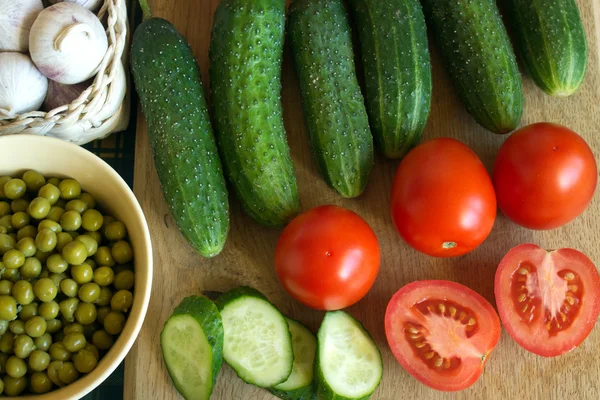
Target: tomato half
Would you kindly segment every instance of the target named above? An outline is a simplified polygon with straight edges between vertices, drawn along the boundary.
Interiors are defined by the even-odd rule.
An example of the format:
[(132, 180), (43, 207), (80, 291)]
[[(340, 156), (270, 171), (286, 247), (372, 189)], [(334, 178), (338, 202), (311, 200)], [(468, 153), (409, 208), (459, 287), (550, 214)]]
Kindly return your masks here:
[(496, 199), (493, 186), (487, 171), (477, 155), (465, 145), (455, 139), (441, 138), (425, 142), (408, 153), (399, 165), (392, 188), (391, 207), (392, 217), (397, 230), (405, 241), (416, 250), (432, 256), (447, 257), (466, 254), (481, 244), (490, 233), (496, 217)]
[(312, 209), (296, 217), (283, 231), (278, 241), (275, 252), (275, 270), (281, 284), (290, 295), (302, 303), (315, 309), (334, 310), (345, 308), (359, 301), (372, 287), (378, 272), (380, 263), (380, 251), (377, 237), (367, 222), (354, 212), (340, 207), (328, 205)]
[(460, 391), (470, 386), (480, 377), (484, 366), (500, 337), (500, 323), (497, 315), (490, 303), (473, 290), (454, 282), (437, 280), (414, 282), (403, 287), (393, 296), (387, 307), (385, 318), (385, 329), (388, 342), (395, 357), (405, 370), (422, 383), (434, 389), (444, 391)]
[(500, 262), (495, 279), (495, 293), (498, 310), (503, 324), (510, 335), (520, 346), (533, 353), (546, 357), (558, 356), (576, 348), (589, 335), (600, 313), (600, 277), (596, 268), (589, 258), (577, 250), (563, 249), (547, 251), (533, 244), (525, 244), (513, 248)]
[(584, 139), (570, 129), (556, 124), (546, 123), (537, 123), (526, 127), (512, 134), (500, 148), (494, 168), (493, 179), (499, 207), (507, 217), (522, 226), (532, 229), (544, 230), (557, 228), (573, 220), (583, 212), (591, 201), (597, 184), (598, 172), (594, 156)]

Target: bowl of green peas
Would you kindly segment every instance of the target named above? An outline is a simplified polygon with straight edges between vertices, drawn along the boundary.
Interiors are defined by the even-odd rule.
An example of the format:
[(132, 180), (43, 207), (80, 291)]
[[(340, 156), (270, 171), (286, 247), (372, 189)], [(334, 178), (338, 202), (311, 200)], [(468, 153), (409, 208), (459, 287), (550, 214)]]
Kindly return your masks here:
[(76, 145), (53, 138), (30, 135), (0, 136), (0, 273), (0, 395), (22, 399), (79, 399), (99, 385), (119, 366), (134, 343), (143, 323), (149, 302), (152, 279), (152, 252), (149, 231), (142, 209), (127, 184), (111, 167), (95, 155)]

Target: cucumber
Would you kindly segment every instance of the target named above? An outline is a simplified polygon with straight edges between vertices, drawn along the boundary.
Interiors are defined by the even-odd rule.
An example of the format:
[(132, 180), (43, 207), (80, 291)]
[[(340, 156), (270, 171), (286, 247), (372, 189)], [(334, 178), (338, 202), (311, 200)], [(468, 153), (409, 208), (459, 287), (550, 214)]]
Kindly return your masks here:
[(362, 324), (343, 311), (335, 311), (326, 313), (318, 333), (318, 343), (315, 363), (317, 388), (319, 399), (334, 400), (347, 400), (368, 399), (380, 384), (383, 371), (383, 364), (380, 351)]
[(297, 321), (286, 317), (289, 328), (291, 334), (294, 356), (292, 372), (286, 381), (270, 389), (271, 393), (284, 400), (316, 400), (316, 394), (313, 383), (313, 369), (317, 340), (315, 335), (307, 328)]
[(510, 132), (517, 127), (522, 117), (524, 101), (521, 78), (514, 53), (505, 28), (494, 0), (423, 0), (422, 4), (428, 21), (434, 30), (450, 76), (465, 107), (478, 123), (490, 131), (501, 134)]
[(527, 70), (537, 85), (546, 93), (553, 96), (568, 96), (576, 92), (583, 82), (586, 71), (588, 54), (585, 31), (577, 5), (576, 0), (506, 0), (508, 16), (515, 34), (517, 46)]
[(366, 187), (373, 163), (373, 140), (370, 130), (363, 97), (358, 84), (355, 68), (350, 25), (346, 11), (341, 0), (295, 0), (290, 7), (288, 27), (288, 34), (301, 91), (304, 114), (313, 154), (321, 174), (329, 186), (345, 197), (349, 198), (359, 196)]
[(379, 151), (389, 158), (400, 158), (420, 140), (430, 112), (432, 86), (431, 67), (425, 20), (419, 0), (349, 0), (351, 11), (358, 30), (365, 80), (366, 107), (375, 143)]
[(148, 127), (148, 133), (156, 167), (164, 196), (173, 218), (182, 234), (197, 252), (206, 257), (211, 257), (220, 253), (225, 244), (229, 229), (229, 213), (228, 194), (204, 95), (199, 67), (189, 46), (185, 39), (170, 22), (159, 18), (151, 18), (146, 0), (141, 0), (145, 13), (145, 21), (137, 28), (133, 37), (131, 64), (136, 87)]
[(284, 129), (281, 99), (281, 81), (285, 18), (285, 0), (222, 0), (215, 13), (210, 46), (210, 82), (217, 141), (228, 180), (247, 214), (263, 225), (276, 227), (284, 225), (300, 211), (300, 205), (296, 177)]
[(176, 388), (185, 400), (208, 400), (210, 396), (222, 363), (222, 357), (224, 333), (220, 315), (214, 303), (204, 297), (192, 296), (184, 299), (175, 309), (165, 324), (160, 337), (162, 353), (167, 369)]
[(224, 294), (216, 300), (216, 304), (221, 314), (224, 328), (224, 344), (223, 357), (243, 381), (260, 387), (267, 388), (277, 385), (287, 380), (292, 371), (294, 356), (290, 331), (283, 315), (257, 290), (247, 287), (239, 287)]

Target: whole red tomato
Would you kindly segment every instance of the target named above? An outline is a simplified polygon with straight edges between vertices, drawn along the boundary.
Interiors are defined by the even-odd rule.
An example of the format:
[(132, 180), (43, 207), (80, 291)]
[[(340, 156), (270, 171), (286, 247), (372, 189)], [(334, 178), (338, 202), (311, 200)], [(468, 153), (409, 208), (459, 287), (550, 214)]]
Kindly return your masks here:
[(573, 220), (583, 212), (591, 201), (597, 184), (598, 172), (594, 156), (584, 139), (568, 128), (550, 123), (537, 123), (526, 127), (512, 134), (500, 148), (494, 168), (493, 179), (499, 206), (506, 216), (518, 224), (528, 228), (541, 230), (557, 228)]
[(462, 255), (471, 251), (482, 243), (491, 231), (496, 217), (496, 199), (492, 183), (484, 166), (475, 153), (459, 141), (449, 138), (441, 138), (428, 141), (418, 146), (406, 155), (399, 165), (393, 184), (391, 202), (391, 214), (396, 228), (404, 240), (415, 249), (426, 254), (439, 257), (446, 257)]
[(291, 296), (302, 303), (315, 309), (334, 310), (345, 308), (357, 302), (369, 291), (375, 280), (380, 264), (380, 252), (377, 238), (367, 222), (352, 211), (336, 206), (328, 205), (312, 209), (298, 216), (283, 230), (275, 249), (275, 271), (282, 285)]

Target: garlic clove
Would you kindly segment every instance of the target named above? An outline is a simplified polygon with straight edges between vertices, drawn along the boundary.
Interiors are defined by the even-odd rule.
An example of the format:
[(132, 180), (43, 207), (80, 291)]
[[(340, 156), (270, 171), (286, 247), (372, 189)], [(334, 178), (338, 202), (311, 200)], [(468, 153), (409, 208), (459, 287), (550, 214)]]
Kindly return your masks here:
[(28, 51), (29, 47), (29, 37), (31, 27), (39, 13), (43, 10), (43, 5), (41, 0), (0, 0), (0, 52), (10, 52), (14, 51), (24, 53)]
[(76, 4), (67, 2), (60, 2), (43, 10), (38, 16), (32, 27), (29, 40), (31, 57), (42, 74), (55, 81), (64, 84), (75, 84), (80, 83), (92, 77), (97, 71), (108, 49), (108, 40), (105, 30), (97, 16), (88, 10)]
[(40, 73), (30, 58), (23, 54), (15, 52), (9, 52), (5, 53), (0, 53), (0, 119), (13, 118), (17, 115), (32, 111), (38, 110), (42, 104), (46, 95), (48, 88), (48, 81), (46, 77)]

